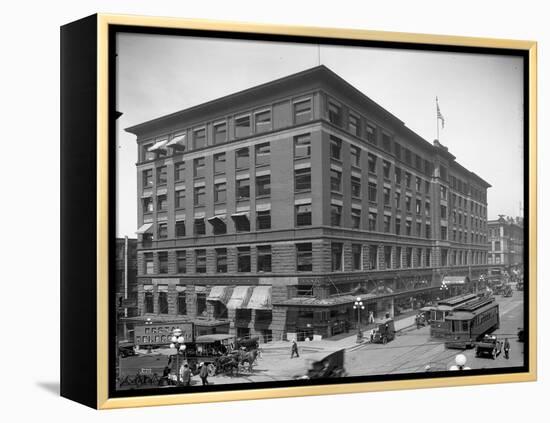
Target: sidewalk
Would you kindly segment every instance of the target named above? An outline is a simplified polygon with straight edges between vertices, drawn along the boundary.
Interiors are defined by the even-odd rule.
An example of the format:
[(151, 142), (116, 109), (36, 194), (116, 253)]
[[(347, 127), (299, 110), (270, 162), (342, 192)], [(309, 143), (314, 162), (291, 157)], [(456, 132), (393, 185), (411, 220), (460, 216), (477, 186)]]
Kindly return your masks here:
[[(370, 330), (376, 326), (375, 324), (370, 324), (362, 329), (364, 342), (357, 344), (357, 331), (352, 331), (346, 334), (342, 337), (338, 336), (331, 338), (327, 338), (316, 341), (304, 341), (298, 342), (298, 347), (301, 352), (325, 352), (336, 351), (342, 349), (351, 349), (367, 343)], [(415, 326), (416, 311), (411, 315), (401, 316), (394, 318), (394, 322), (396, 333)], [(263, 352), (268, 354), (282, 351), (286, 352), (290, 350), (290, 341), (277, 341), (260, 345)]]

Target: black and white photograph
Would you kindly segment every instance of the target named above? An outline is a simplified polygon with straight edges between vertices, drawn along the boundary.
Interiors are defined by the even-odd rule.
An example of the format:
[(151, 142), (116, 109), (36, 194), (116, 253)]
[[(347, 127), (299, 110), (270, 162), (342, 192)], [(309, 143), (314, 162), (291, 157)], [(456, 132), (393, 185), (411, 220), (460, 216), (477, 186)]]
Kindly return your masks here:
[(110, 291), (117, 331), (111, 342), (116, 371), (110, 374), (115, 392), (199, 392), (223, 385), (256, 388), (275, 383), (327, 383), (425, 377), (520, 371), (528, 365), (524, 350), (527, 325), (525, 219), (525, 57), (509, 51), (459, 51), (374, 44), (286, 41), (122, 31), (115, 35), (115, 109), (116, 249), (112, 263), (116, 277)]

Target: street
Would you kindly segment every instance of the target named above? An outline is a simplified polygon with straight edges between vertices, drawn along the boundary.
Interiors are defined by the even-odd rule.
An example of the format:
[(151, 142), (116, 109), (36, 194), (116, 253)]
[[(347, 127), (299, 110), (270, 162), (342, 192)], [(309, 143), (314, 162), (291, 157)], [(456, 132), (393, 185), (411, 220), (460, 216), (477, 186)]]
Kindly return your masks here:
[[(238, 375), (217, 375), (208, 379), (211, 384), (226, 384), (271, 381), (294, 379), (305, 374), (310, 363), (340, 348), (346, 348), (345, 369), (349, 376), (356, 376), (443, 371), (453, 365), (455, 356), (461, 352), (467, 359), (466, 366), (474, 369), (519, 366), (523, 364), (523, 343), (517, 342), (517, 329), (523, 326), (523, 292), (514, 291), (512, 297), (505, 298), (501, 296), (495, 297), (500, 306), (500, 328), (494, 332), (502, 342), (507, 337), (511, 345), (510, 359), (505, 359), (503, 353), (495, 359), (475, 357), (475, 349), (469, 349), (464, 351), (445, 348), (442, 340), (430, 339), (428, 326), (417, 329), (413, 325), (398, 332), (396, 338), (387, 344), (355, 344), (355, 336), (351, 335), (343, 339), (299, 343), (300, 357), (290, 359), (290, 343), (263, 344), (261, 357), (257, 361), (252, 372), (242, 368)], [(121, 376), (134, 375), (140, 370), (144, 368), (160, 375), (167, 363), (169, 350), (158, 350), (148, 354), (142, 354), (133, 357), (121, 358)], [(202, 383), (196, 375), (191, 384), (196, 385)], [(121, 389), (135, 388), (135, 386), (123, 385)]]

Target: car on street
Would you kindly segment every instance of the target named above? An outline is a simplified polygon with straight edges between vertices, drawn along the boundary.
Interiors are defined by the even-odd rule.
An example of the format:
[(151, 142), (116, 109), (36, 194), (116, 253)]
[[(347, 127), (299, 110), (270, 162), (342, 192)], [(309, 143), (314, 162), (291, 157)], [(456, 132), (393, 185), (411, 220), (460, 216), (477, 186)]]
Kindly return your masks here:
[(476, 357), (489, 357), (495, 359), (501, 353), (502, 349), (502, 342), (494, 335), (486, 334), (480, 341), (476, 343), (476, 348), (475, 353)]

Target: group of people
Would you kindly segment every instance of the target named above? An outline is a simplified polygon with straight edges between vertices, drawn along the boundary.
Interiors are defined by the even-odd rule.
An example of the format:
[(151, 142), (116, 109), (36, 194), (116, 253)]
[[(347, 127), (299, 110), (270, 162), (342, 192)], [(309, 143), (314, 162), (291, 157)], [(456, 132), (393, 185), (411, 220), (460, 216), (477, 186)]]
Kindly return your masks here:
[[(179, 373), (179, 383), (183, 386), (192, 386), (193, 374), (188, 364), (189, 363), (184, 363), (180, 366)], [(159, 383), (160, 386), (166, 386), (170, 385), (170, 380), (177, 380), (176, 375), (171, 375), (171, 368), (168, 364), (164, 369), (162, 378)], [(208, 369), (204, 362), (201, 362), (198, 367), (199, 371), (198, 374), (202, 382), (202, 385), (208, 385)]]

